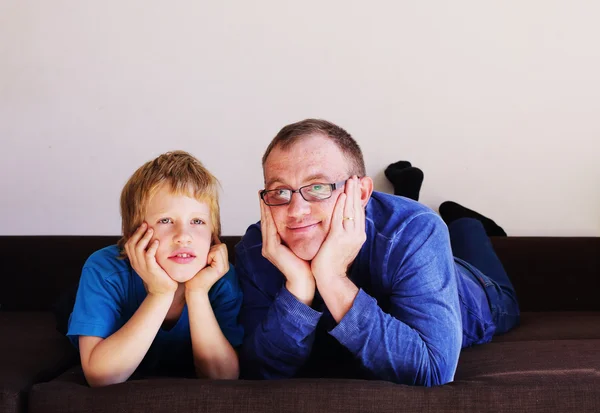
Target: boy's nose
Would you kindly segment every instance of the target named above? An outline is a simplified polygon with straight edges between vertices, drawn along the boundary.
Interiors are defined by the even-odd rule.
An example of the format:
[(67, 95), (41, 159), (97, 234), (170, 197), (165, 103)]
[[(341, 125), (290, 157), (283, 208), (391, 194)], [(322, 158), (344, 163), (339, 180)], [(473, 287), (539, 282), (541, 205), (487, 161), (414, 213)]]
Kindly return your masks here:
[(182, 245), (186, 245), (192, 242), (192, 238), (190, 234), (187, 230), (186, 228), (178, 228), (178, 229), (174, 237), (174, 242), (177, 244)]

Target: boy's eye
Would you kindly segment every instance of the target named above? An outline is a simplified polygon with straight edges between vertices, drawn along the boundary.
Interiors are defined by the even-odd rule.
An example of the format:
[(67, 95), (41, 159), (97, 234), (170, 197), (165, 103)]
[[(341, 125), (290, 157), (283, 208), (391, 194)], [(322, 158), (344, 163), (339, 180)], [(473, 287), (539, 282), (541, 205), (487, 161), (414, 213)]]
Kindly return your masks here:
[(159, 219), (158, 222), (160, 224), (167, 224), (172, 223), (172, 220), (169, 218), (161, 218), (163, 219)]
[(202, 219), (196, 218), (197, 219), (192, 219), (191, 223), (196, 225), (200, 225), (204, 224), (204, 221)]

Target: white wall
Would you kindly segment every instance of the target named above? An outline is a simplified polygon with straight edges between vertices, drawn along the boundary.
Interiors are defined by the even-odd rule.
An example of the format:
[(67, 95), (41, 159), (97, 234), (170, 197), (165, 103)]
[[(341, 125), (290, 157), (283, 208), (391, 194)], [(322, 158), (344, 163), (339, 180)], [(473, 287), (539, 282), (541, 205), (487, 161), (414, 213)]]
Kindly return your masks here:
[(0, 235), (73, 234), (119, 234), (118, 199), (122, 185), (141, 163), (169, 149), (185, 149), (196, 155), (221, 179), (223, 231), (226, 235), (240, 234), (259, 217), (256, 191), (263, 185), (259, 158), (271, 139), (283, 125), (308, 117), (322, 117), (344, 126), (362, 144), (368, 169), (380, 190), (393, 190), (382, 173), (386, 165), (405, 158), (426, 172), (421, 201), (436, 209), (441, 201), (452, 199), (492, 217), (512, 235), (600, 235), (600, 3), (593, 1), (510, 0), (506, 1), (457, 0), (407, 1), (195, 1), (115, 0), (93, 1), (0, 0), (0, 214)]

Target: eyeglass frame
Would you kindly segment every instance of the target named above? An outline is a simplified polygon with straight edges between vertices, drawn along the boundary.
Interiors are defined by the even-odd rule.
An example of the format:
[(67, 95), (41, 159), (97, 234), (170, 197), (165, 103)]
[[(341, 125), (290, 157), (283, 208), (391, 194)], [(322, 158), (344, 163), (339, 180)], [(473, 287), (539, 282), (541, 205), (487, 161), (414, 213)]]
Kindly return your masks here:
[[(291, 204), (293, 194), (298, 192), (305, 201), (310, 203), (323, 201), (330, 198), (335, 190), (340, 189), (345, 185), (347, 180), (342, 181), (331, 183), (324, 183), (318, 182), (311, 184), (306, 185), (299, 188), (295, 190), (287, 188), (282, 188), (269, 190), (263, 189), (260, 193), (261, 200), (268, 206), (282, 206)], [(327, 185), (331, 187), (331, 192), (328, 197), (315, 200), (307, 200), (304, 196), (301, 191), (306, 188), (317, 184), (323, 185)], [(270, 204), (265, 201), (264, 197), (266, 193), (273, 191), (282, 190), (280, 189), (290, 190), (290, 197), (288, 202), (279, 204)]]

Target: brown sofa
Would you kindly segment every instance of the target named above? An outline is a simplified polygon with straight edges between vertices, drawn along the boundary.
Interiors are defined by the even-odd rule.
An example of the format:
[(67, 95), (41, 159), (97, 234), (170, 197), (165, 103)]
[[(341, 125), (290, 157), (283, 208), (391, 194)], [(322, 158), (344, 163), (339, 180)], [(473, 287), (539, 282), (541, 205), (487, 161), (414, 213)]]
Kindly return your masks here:
[[(57, 332), (52, 309), (60, 295), (76, 283), (83, 263), (91, 252), (116, 241), (117, 237), (21, 236), (16, 237), (2, 236), (0, 240), (1, 261), (0, 266), (0, 412), (105, 412), (153, 411), (176, 412), (198, 411), (217, 412), (365, 412), (374, 411), (389, 412), (418, 411), (423, 412), (540, 411), (599, 412), (600, 406), (600, 238), (516, 237), (494, 238), (493, 243), (515, 285), (523, 313), (521, 326), (506, 335), (495, 337), (492, 343), (464, 350), (461, 355), (455, 381), (448, 385), (431, 388), (412, 387), (380, 381), (329, 379), (302, 379), (271, 381), (214, 381), (193, 379), (146, 377), (103, 388), (89, 388), (83, 379), (77, 355), (64, 336)], [(240, 237), (224, 237), (233, 262), (233, 246)], [(64, 311), (66, 300), (59, 305), (58, 311)]]

